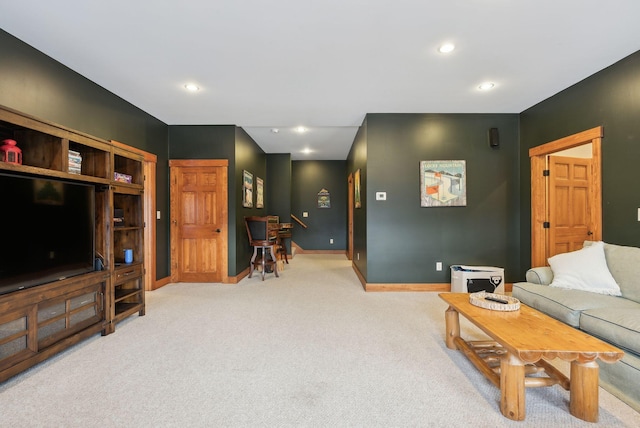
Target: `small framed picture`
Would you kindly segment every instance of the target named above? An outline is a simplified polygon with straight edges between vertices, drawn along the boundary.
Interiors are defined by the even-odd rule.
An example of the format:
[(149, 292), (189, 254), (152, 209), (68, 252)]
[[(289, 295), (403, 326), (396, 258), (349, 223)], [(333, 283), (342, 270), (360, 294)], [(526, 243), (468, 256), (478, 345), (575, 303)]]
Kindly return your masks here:
[(264, 208), (264, 184), (262, 179), (258, 177), (256, 177), (256, 208)]
[(354, 178), (354, 200), (355, 208), (361, 208), (362, 204), (361, 203), (361, 172), (359, 168), (355, 173)]
[(243, 175), (242, 198), (242, 203), (243, 207), (249, 208), (253, 207), (253, 174), (243, 169)]
[(330, 198), (330, 193), (327, 189), (323, 188), (317, 195), (317, 200), (318, 208), (329, 208), (331, 207)]

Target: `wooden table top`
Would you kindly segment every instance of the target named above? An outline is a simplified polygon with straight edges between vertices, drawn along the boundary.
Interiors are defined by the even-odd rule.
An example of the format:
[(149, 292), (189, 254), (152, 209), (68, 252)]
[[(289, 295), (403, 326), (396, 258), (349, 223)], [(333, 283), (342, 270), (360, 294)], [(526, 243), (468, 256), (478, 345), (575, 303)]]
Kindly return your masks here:
[(438, 295), (454, 309), (509, 351), (517, 356), (526, 363), (533, 363), (543, 358), (551, 360), (557, 357), (567, 361), (573, 361), (578, 359), (582, 362), (592, 361), (599, 358), (608, 363), (612, 363), (621, 359), (624, 353), (619, 349), (582, 331), (573, 328), (559, 321), (521, 303), (520, 309), (516, 311), (496, 311), (475, 306), (469, 303), (469, 293), (442, 293)]

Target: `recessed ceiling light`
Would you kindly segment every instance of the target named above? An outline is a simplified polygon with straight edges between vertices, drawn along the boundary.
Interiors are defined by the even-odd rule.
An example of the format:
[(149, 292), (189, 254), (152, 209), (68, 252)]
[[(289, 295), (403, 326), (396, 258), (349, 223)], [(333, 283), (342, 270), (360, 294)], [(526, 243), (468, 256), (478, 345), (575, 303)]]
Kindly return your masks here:
[(196, 92), (200, 89), (197, 85), (192, 83), (189, 83), (184, 85), (185, 89), (186, 89), (191, 92)]
[(478, 86), (478, 89), (481, 90), (485, 91), (494, 88), (495, 84), (492, 82), (484, 82)]
[(277, 128), (271, 128), (271, 132), (274, 133), (278, 133), (279, 131), (279, 129)]
[(310, 148), (306, 148), (301, 151), (301, 152), (305, 154), (309, 154), (313, 152)]
[(306, 127), (300, 126), (296, 128), (296, 132), (300, 133), (304, 133), (308, 130), (305, 128)]
[(445, 43), (439, 47), (438, 50), (441, 53), (448, 53), (452, 52), (455, 48), (455, 45), (452, 43)]

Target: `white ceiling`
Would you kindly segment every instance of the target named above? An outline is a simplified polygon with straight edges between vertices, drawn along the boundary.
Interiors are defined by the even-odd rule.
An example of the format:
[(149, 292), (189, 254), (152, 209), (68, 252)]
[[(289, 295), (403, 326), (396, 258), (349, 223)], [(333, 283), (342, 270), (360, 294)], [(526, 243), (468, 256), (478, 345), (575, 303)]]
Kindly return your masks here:
[[(99, 1), (75, 0), (0, 0), (0, 27), (167, 124), (233, 124), (243, 127), (267, 153), (291, 153), (293, 159), (345, 159), (365, 113), (518, 113), (640, 49), (640, 0), (191, 0), (121, 0)], [(437, 52), (438, 46), (445, 41), (454, 42), (458, 49), (446, 56)], [(480, 82), (495, 81), (495, 88), (487, 93), (476, 90)], [(198, 93), (188, 93), (183, 86), (190, 81), (200, 86)], [(309, 128), (304, 135), (292, 131), (297, 125)], [(305, 147), (314, 151), (307, 155), (300, 153)]]

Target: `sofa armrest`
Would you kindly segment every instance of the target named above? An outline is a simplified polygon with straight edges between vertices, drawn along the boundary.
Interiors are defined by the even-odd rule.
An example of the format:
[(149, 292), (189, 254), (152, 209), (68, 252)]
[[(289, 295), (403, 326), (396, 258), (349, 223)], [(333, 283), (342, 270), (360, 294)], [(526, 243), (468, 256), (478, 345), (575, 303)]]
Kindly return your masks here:
[(550, 267), (546, 266), (542, 267), (537, 267), (529, 269), (526, 273), (526, 281), (531, 283), (543, 285), (550, 285), (553, 279), (553, 273)]

